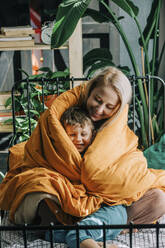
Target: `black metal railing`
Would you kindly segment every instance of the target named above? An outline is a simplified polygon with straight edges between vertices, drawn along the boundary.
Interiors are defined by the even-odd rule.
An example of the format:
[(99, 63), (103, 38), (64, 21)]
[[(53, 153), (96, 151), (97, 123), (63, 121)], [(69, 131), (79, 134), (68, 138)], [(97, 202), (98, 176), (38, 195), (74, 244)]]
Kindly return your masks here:
[[(31, 117), (35, 116), (32, 112), (32, 95), (34, 94), (31, 89), (38, 85), (40, 86), (40, 95), (42, 98), (42, 113), (45, 109), (45, 101), (44, 99), (45, 91), (53, 91), (50, 87), (54, 87), (54, 92), (58, 95), (64, 90), (64, 83), (68, 82), (70, 88), (74, 87), (76, 83), (82, 82), (88, 80), (88, 78), (77, 78), (71, 77), (73, 78), (58, 78), (50, 79), (44, 78), (30, 79), (26, 79), (16, 82), (12, 88), (11, 94), (12, 96), (12, 104), (13, 126), (13, 142), (11, 142), (12, 145), (17, 143), (17, 137), (19, 132), (16, 123), (16, 102), (15, 100), (17, 96), (16, 91), (19, 90), (21, 94), (26, 94), (26, 101), (27, 105), (26, 113), (26, 117), (28, 124), (28, 133), (30, 137), (33, 128), (32, 127)], [(151, 121), (151, 96), (150, 98), (151, 92), (151, 85), (157, 89), (162, 87), (163, 92), (161, 97), (165, 97), (165, 83), (162, 78), (155, 76), (144, 76), (146, 77), (140, 76), (138, 77), (133, 75), (129, 77), (130, 81), (132, 85), (133, 93), (133, 97), (129, 112), (129, 118), (128, 122), (131, 129), (139, 136), (143, 136), (142, 127), (141, 123), (139, 123), (140, 113), (136, 109), (140, 108), (137, 103), (142, 104), (142, 97), (140, 94), (141, 90), (139, 84), (141, 84), (143, 88), (143, 92), (145, 99), (147, 107), (148, 115), (148, 125), (146, 133), (148, 142), (146, 146), (150, 146), (153, 142), (152, 128)], [(165, 108), (164, 110), (164, 127), (165, 125)], [(165, 103), (164, 99), (161, 103)], [(160, 106), (160, 108), (164, 108), (164, 106)], [(145, 113), (143, 113), (144, 117), (145, 119)], [(23, 83), (23, 88), (22, 86)]]
[[(42, 247), (59, 247), (58, 244), (53, 242), (53, 230), (75, 230), (76, 239), (77, 247), (78, 248), (80, 247), (79, 236), (79, 230), (93, 229), (98, 230), (98, 229), (103, 231), (103, 247), (106, 248), (108, 243), (106, 242), (113, 242), (118, 241), (118, 247), (128, 247), (132, 248), (137, 247), (146, 247), (146, 248), (150, 247), (157, 248), (164, 247), (165, 243), (165, 224), (158, 224), (160, 223), (152, 224), (138, 224), (116, 225), (87, 225), (89, 226), (83, 225), (56, 225), (52, 224), (48, 226), (38, 226), (26, 225), (11, 226), (1, 225), (0, 228), (1, 238), (0, 247), (14, 247), (21, 247), (19, 248), (26, 247), (24, 248), (31, 247), (35, 247), (33, 248)], [(116, 239), (112, 241), (107, 240), (106, 235), (106, 229), (127, 229), (128, 233), (123, 235), (127, 237), (127, 241), (125, 241), (125, 246), (122, 246), (122, 239), (118, 240)], [(143, 229), (143, 240), (147, 239), (147, 230), (152, 229), (152, 238), (148, 239), (148, 244), (145, 240), (145, 243), (141, 242), (144, 246), (136, 245), (134, 241), (134, 237), (139, 235), (138, 232), (141, 233)], [(41, 234), (47, 231), (50, 232), (50, 241), (46, 243), (48, 246), (44, 246), (44, 239)], [(17, 236), (14, 236), (15, 233), (19, 233), (19, 241)], [(38, 246), (36, 241), (35, 243), (35, 238), (40, 241)], [(133, 230), (135, 229), (140, 230), (134, 234)], [(38, 232), (38, 237), (33, 233)], [(163, 229), (164, 235), (160, 235)], [(7, 246), (7, 242), (8, 244), (10, 246)], [(124, 242), (124, 237), (123, 240)], [(42, 244), (43, 241), (43, 246)]]

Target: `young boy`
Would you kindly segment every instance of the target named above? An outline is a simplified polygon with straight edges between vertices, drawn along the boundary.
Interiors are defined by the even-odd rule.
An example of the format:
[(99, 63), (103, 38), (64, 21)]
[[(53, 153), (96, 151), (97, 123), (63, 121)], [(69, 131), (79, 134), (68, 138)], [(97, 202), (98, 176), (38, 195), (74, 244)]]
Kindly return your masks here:
[(94, 137), (95, 132), (94, 130), (94, 126), (92, 121), (82, 109), (76, 106), (68, 109), (64, 112), (61, 118), (61, 122), (66, 132), (73, 143), (77, 149), (80, 153), (82, 155), (84, 154), (90, 144), (91, 144)]
[[(92, 142), (95, 133), (94, 128), (92, 121), (82, 109), (76, 106), (70, 108), (64, 112), (61, 118), (61, 122), (68, 135), (79, 152), (83, 156), (88, 147)], [(78, 225), (101, 225), (105, 224), (109, 225), (114, 224), (127, 224), (127, 216), (125, 207), (121, 205), (115, 207), (102, 204), (102, 207), (94, 213), (88, 216), (79, 222)], [(103, 245), (102, 241), (103, 241), (103, 229), (86, 229), (84, 230), (80, 230), (79, 232), (80, 248), (98, 248)], [(66, 230), (57, 230), (53, 232), (53, 242), (62, 243), (66, 243), (71, 248), (77, 248), (76, 235), (76, 231), (74, 230), (64, 231)], [(120, 233), (121, 229), (106, 229), (106, 236), (107, 240), (112, 240)], [(116, 248), (117, 246), (113, 244), (110, 244), (106, 246), (109, 248)], [(48, 231), (46, 234), (46, 240), (50, 240), (50, 234)], [(107, 214), (109, 215), (109, 219), (106, 218)], [(113, 208), (113, 215), (112, 213)]]

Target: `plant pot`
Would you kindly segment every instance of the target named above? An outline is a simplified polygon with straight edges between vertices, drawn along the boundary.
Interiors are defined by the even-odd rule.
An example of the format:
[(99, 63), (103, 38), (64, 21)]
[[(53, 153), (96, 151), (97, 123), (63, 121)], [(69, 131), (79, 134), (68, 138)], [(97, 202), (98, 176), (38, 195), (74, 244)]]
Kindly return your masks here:
[[(54, 95), (50, 95), (44, 96), (44, 101), (45, 105), (49, 108), (52, 104), (55, 99), (56, 99), (57, 95), (58, 94), (52, 94)], [(42, 103), (42, 95), (40, 98), (40, 99)]]
[(21, 110), (14, 113), (16, 114), (14, 115), (19, 116), (25, 116), (25, 114), (24, 110)]

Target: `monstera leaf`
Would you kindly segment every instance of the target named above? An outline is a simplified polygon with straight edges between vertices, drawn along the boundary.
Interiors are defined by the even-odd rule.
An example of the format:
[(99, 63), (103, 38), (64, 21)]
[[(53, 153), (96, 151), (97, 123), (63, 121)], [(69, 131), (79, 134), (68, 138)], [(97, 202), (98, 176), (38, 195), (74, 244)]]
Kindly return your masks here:
[(57, 14), (56, 21), (55, 26), (54, 24), (51, 40), (51, 48), (57, 48), (64, 44), (68, 39), (74, 31), (78, 22), (86, 10), (91, 0), (64, 0), (59, 6)]
[[(128, 0), (112, 0), (114, 3), (122, 9), (129, 15), (133, 18), (138, 15), (139, 10), (137, 6), (134, 5), (132, 1)], [(100, 1), (103, 2), (105, 1)]]
[[(64, 44), (72, 34), (74, 31), (78, 22), (80, 19), (84, 14), (88, 7), (91, 0), (63, 0), (61, 4), (59, 5), (57, 13), (55, 25), (54, 24), (51, 40), (51, 48), (57, 48)], [(111, 0), (115, 3), (132, 17), (137, 16), (138, 12), (138, 8), (134, 5), (132, 1), (128, 0)], [(104, 1), (100, 0), (99, 3), (104, 3)], [(106, 16), (104, 16), (104, 21), (106, 21)]]

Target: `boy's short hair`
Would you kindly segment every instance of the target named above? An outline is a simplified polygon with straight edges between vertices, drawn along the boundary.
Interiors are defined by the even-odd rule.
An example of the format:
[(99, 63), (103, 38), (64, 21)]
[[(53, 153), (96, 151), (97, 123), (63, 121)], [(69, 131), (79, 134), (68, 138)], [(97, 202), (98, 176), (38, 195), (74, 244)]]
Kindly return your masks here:
[(68, 108), (63, 114), (61, 117), (61, 120), (60, 120), (64, 128), (65, 128), (66, 125), (70, 125), (72, 126), (78, 124), (80, 124), (81, 127), (84, 127), (87, 123), (91, 128), (93, 132), (94, 128), (94, 125), (92, 121), (88, 116), (86, 112), (81, 108), (77, 106), (73, 106), (73, 107)]

